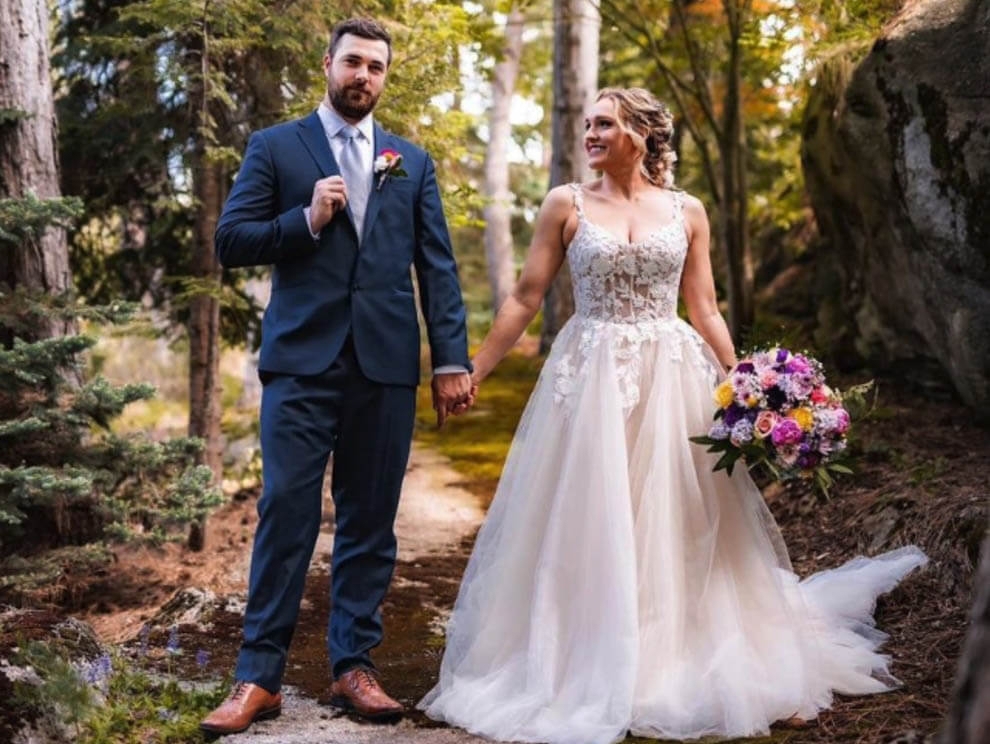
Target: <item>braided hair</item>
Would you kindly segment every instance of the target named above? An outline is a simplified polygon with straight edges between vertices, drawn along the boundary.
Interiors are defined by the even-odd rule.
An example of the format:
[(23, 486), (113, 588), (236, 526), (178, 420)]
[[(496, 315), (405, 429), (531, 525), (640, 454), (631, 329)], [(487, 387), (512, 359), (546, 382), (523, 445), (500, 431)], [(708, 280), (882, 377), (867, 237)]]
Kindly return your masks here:
[(598, 94), (596, 100), (610, 99), (616, 104), (619, 126), (629, 136), (643, 156), (641, 167), (644, 177), (654, 185), (665, 188), (671, 188), (674, 182), (673, 169), (677, 156), (671, 145), (673, 133), (673, 117), (668, 107), (647, 90), (640, 88), (604, 88)]

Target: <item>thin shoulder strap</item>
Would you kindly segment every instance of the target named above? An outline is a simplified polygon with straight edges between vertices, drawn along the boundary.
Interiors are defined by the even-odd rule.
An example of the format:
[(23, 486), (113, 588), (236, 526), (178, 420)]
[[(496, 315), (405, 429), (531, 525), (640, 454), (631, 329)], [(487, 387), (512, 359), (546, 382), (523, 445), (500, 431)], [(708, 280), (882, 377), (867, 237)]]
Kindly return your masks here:
[(680, 190), (673, 190), (672, 194), (674, 209), (674, 217), (682, 223), (684, 222), (684, 192)]
[(584, 219), (583, 204), (583, 189), (581, 183), (570, 183), (569, 186), (573, 192), (573, 201), (578, 217)]

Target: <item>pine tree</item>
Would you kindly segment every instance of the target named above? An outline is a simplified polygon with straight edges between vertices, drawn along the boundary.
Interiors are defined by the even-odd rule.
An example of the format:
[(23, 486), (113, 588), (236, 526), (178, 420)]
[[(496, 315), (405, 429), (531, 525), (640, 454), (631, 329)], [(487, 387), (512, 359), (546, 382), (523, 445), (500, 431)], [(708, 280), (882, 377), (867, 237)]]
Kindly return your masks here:
[[(51, 598), (51, 588), (66, 568), (106, 559), (105, 547), (112, 541), (143, 540), (157, 542), (183, 537), (186, 525), (201, 518), (221, 501), (218, 491), (211, 486), (211, 470), (194, 464), (202, 443), (189, 437), (156, 443), (140, 436), (123, 437), (112, 432), (109, 425), (129, 403), (154, 396), (154, 388), (147, 384), (112, 385), (104, 377), (83, 378), (84, 355), (96, 339), (77, 334), (49, 336), (37, 333), (38, 327), (51, 327), (54, 322), (116, 324), (130, 320), (135, 306), (123, 304), (92, 308), (78, 303), (70, 292), (52, 295), (21, 286), (11, 289), (10, 277), (0, 277), (0, 328), (4, 342), (0, 347), (0, 597), (17, 602), (42, 587)], [(52, 224), (63, 224), (81, 209), (76, 199), (41, 199), (32, 196), (0, 199), (0, 252), (15, 252), (23, 242), (35, 240)]]

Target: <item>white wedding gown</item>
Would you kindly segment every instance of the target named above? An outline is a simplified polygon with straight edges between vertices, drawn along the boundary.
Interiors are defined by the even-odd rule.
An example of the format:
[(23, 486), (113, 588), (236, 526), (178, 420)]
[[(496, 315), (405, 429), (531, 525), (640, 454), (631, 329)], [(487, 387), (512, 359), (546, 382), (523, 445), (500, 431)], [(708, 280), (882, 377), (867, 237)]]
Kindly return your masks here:
[(577, 312), (560, 332), (520, 421), (495, 497), (478, 537), (447, 630), (447, 643), (438, 683), (418, 705), (429, 716), (496, 740), (574, 744), (609, 744), (632, 734), (658, 738), (735, 737), (766, 733), (772, 722), (794, 716), (810, 719), (830, 704), (833, 692), (859, 694), (886, 691), (898, 683), (887, 672), (888, 659), (876, 650), (886, 636), (873, 627), (874, 600), (927, 558), (911, 546), (871, 559), (859, 558), (801, 581), (793, 573), (778, 528), (745, 468), (712, 473), (713, 456), (687, 438), (707, 431), (714, 409), (712, 392), (720, 373), (712, 351), (692, 328), (676, 316), (678, 287), (687, 247), (681, 195), (675, 193), (676, 219), (641, 242), (625, 243), (584, 218), (580, 188), (574, 187), (579, 227), (568, 249)]

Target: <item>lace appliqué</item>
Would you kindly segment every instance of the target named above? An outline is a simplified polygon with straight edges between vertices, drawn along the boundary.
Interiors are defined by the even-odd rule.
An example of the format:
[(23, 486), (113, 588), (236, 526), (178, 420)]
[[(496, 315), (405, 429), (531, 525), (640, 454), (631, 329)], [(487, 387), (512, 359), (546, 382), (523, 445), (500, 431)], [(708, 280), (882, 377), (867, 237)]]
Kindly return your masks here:
[(576, 317), (571, 321), (578, 326), (573, 330), (580, 335), (577, 352), (566, 353), (556, 360), (553, 369), (554, 400), (568, 412), (573, 402), (573, 397), (586, 373), (587, 362), (600, 346), (605, 345), (614, 363), (624, 414), (628, 415), (641, 400), (644, 344), (659, 345), (665, 358), (678, 363), (688, 363), (714, 387), (719, 373), (704, 352), (704, 341), (696, 331), (679, 318), (633, 324), (625, 323), (617, 324)]
[(688, 247), (683, 218), (683, 200), (681, 192), (674, 193), (675, 216), (673, 220), (640, 241), (625, 242), (586, 219), (583, 210), (583, 194), (579, 185), (572, 185), (579, 226), (568, 248), (568, 259), (572, 277), (576, 312), (570, 322), (577, 325), (569, 331), (580, 334), (577, 352), (564, 353), (554, 364), (554, 392), (557, 403), (566, 405), (576, 389), (590, 354), (603, 344), (607, 344), (616, 369), (624, 410), (627, 415), (640, 399), (643, 343), (663, 341), (663, 354), (673, 361), (683, 362), (685, 347), (693, 350), (687, 355), (701, 373), (715, 379), (716, 371), (704, 355), (702, 338), (677, 316), (677, 300), (682, 270)]

